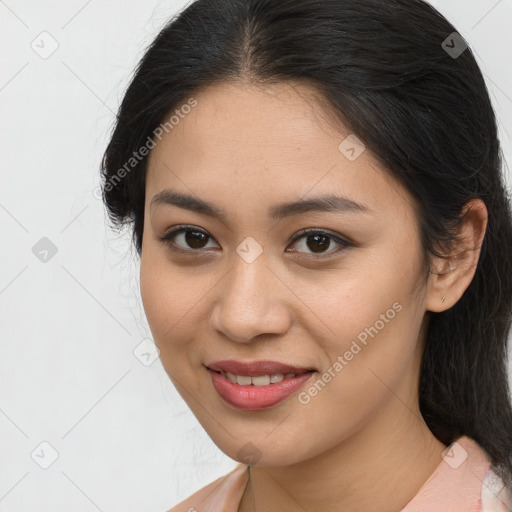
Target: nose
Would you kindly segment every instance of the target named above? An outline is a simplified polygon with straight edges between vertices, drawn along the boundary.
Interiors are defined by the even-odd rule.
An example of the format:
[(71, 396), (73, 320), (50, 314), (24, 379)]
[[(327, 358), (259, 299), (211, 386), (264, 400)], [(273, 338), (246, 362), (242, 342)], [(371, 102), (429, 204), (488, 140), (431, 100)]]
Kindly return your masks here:
[(249, 263), (236, 255), (231, 269), (216, 289), (218, 294), (211, 315), (211, 326), (231, 340), (242, 343), (249, 343), (257, 337), (265, 334), (272, 335), (282, 335), (289, 329), (291, 321), (290, 312), (286, 305), (288, 297), (293, 296), (281, 279), (268, 265), (267, 258), (262, 254), (254, 261)]

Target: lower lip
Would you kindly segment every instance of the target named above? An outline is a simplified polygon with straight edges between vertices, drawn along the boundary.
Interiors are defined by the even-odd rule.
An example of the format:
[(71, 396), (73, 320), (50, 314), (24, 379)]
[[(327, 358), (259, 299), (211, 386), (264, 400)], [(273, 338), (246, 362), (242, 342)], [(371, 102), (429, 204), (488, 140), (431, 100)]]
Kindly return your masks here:
[(221, 374), (208, 369), (211, 375), (213, 385), (221, 397), (229, 404), (237, 409), (248, 410), (257, 410), (270, 407), (280, 402), (288, 397), (301, 387), (305, 382), (311, 378), (314, 372), (309, 372), (302, 374), (290, 379), (285, 379), (279, 383), (260, 386), (249, 385), (243, 386), (232, 382)]

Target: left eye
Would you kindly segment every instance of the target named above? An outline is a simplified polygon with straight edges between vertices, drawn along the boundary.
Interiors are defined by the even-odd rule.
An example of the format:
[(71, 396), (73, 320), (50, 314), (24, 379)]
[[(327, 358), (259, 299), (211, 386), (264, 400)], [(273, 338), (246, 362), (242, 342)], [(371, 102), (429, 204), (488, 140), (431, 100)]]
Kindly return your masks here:
[(328, 248), (331, 244), (330, 240), (334, 241), (334, 243), (340, 246), (337, 250), (331, 251), (326, 255), (329, 256), (332, 254), (337, 253), (349, 247), (355, 246), (353, 243), (330, 232), (322, 229), (309, 229), (300, 231), (292, 240), (292, 244), (298, 240), (304, 239), (304, 245), (308, 248), (313, 250), (313, 254), (320, 254), (320, 258), (324, 253), (324, 249)]
[[(158, 238), (162, 242), (166, 244), (173, 251), (187, 254), (200, 252), (200, 250), (205, 248), (205, 243), (208, 239), (213, 238), (204, 231), (193, 226), (180, 225)], [(305, 229), (296, 234), (292, 240), (292, 244), (304, 238), (305, 247), (313, 251), (308, 255), (313, 255), (317, 254), (321, 257), (330, 246), (332, 241), (340, 246), (337, 250), (329, 251), (328, 255), (338, 252), (355, 244), (323, 229)], [(183, 236), (183, 243), (188, 245), (188, 247), (183, 247), (176, 243), (177, 239)], [(302, 252), (300, 251), (288, 251), (291, 252)]]

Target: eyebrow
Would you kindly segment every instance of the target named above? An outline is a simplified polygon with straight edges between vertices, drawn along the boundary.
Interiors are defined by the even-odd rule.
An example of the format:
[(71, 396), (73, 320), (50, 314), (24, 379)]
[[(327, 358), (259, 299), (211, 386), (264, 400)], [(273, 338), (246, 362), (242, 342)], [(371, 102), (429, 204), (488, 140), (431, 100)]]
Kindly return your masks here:
[[(344, 196), (334, 195), (324, 195), (275, 205), (269, 209), (269, 218), (276, 221), (286, 217), (299, 215), (311, 212), (361, 213), (374, 213), (368, 206), (354, 201)], [(217, 217), (227, 224), (225, 211), (217, 206), (205, 200), (169, 189), (165, 189), (154, 196), (151, 201), (150, 209), (162, 204), (175, 206), (189, 210), (212, 217)]]

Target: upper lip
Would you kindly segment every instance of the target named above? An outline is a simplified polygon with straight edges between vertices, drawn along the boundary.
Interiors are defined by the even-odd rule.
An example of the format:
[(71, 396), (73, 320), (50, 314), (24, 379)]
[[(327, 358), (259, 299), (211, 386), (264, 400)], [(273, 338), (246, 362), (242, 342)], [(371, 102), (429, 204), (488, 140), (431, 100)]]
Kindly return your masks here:
[(224, 360), (206, 364), (205, 365), (206, 367), (217, 372), (223, 371), (242, 376), (255, 376), (275, 374), (287, 374), (291, 373), (298, 374), (304, 373), (310, 371), (316, 371), (312, 368), (308, 367), (298, 367), (276, 361), (264, 360), (248, 362), (233, 360)]

